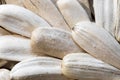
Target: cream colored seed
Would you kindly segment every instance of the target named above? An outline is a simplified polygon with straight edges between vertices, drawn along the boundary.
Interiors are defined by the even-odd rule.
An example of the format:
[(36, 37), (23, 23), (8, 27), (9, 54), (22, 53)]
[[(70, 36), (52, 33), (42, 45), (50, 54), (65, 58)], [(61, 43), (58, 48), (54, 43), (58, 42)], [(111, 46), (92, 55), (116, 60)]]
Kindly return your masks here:
[(57, 3), (58, 7), (60, 10), (66, 21), (69, 25), (71, 29), (72, 29), (74, 25), (78, 22), (85, 21), (89, 21), (90, 20), (89, 17), (84, 9), (81, 5), (82, 4), (78, 4), (80, 3), (76, 0), (58, 0)]
[(10, 31), (18, 34), (23, 35), (21, 36), (31, 37), (31, 33), (35, 28), (40, 27), (50, 27), (50, 25), (43, 19), (32, 12), (22, 7), (21, 7), (14, 5), (10, 5), (6, 4), (8, 5), (0, 5), (0, 26), (1, 26)]
[(11, 71), (10, 75), (12, 80), (69, 80), (69, 79), (65, 77), (62, 73), (61, 68), (61, 60), (55, 58), (49, 57), (35, 57), (37, 58), (32, 58), (28, 60), (23, 61), (14, 66), (12, 70)]
[(82, 80), (114, 80), (118, 79), (118, 80), (120, 79), (119, 75), (120, 77), (120, 70), (108, 64), (104, 63), (104, 62), (93, 57), (86, 53), (73, 53), (66, 55), (63, 59), (62, 66), (62, 70), (63, 74), (70, 78)]
[[(35, 54), (31, 52), (30, 41), (29, 39), (23, 38), (22, 37), (9, 35), (10, 36), (4, 36), (0, 37), (0, 58), (3, 59), (17, 61), (21, 61), (25, 59), (31, 58), (32, 57), (36, 57), (36, 55)], [(40, 54), (40, 53), (38, 54), (43, 55), (45, 54)]]
[(31, 43), (32, 51), (36, 53), (37, 52), (38, 54), (36, 55), (39, 55), (39, 53), (44, 53), (49, 55), (52, 56), (60, 58), (63, 58), (65, 55), (70, 53), (71, 52), (83, 52), (83, 50), (74, 42), (72, 38), (71, 33), (70, 33), (66, 31), (61, 30), (56, 28), (37, 28), (37, 29), (33, 31), (31, 39)]
[(105, 28), (112, 36), (115, 36), (115, 28), (116, 30), (115, 26), (116, 22), (116, 17), (117, 19), (116, 13), (118, 13), (117, 10), (117, 6), (118, 0), (93, 0), (94, 2), (93, 1), (94, 5), (93, 3), (95, 15), (95, 21), (98, 26), (101, 27)]
[(89, 0), (78, 0), (79, 2), (85, 10), (87, 13), (91, 21), (92, 20), (93, 20), (91, 16), (91, 12), (92, 13), (90, 9), (90, 7)]
[(63, 17), (56, 7), (52, 2), (51, 0), (24, 0), (23, 3), (24, 1), (24, 6), (28, 9), (34, 12), (43, 18), (50, 24), (51, 24), (52, 27), (54, 27), (69, 31), (70, 31), (70, 30), (69, 26), (68, 26), (63, 18)]
[(104, 29), (102, 27), (98, 27), (95, 23), (89, 22), (83, 22), (76, 24), (76, 25), (73, 30), (72, 33), (73, 38), (79, 46), (85, 50), (87, 52), (98, 59), (99, 59), (111, 65), (115, 66), (115, 67), (120, 69), (120, 46), (118, 42), (113, 38), (114, 37), (109, 34), (111, 33), (109, 33)]

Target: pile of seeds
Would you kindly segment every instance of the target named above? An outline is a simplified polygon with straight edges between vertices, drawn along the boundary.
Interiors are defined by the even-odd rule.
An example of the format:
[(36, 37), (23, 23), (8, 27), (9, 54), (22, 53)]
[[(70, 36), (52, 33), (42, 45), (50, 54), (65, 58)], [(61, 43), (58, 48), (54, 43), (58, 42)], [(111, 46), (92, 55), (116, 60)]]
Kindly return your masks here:
[(120, 0), (0, 0), (0, 58), (0, 80), (120, 80), (120, 34)]

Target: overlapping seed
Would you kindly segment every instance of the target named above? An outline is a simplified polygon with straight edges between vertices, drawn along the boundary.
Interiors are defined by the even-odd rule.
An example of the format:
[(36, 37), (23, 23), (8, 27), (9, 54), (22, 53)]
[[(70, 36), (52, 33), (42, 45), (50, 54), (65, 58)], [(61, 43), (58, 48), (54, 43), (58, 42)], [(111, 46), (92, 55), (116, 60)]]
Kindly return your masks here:
[(48, 23), (53, 27), (55, 27), (60, 28), (65, 30), (70, 31), (70, 30), (69, 26), (68, 26), (63, 18), (63, 17), (55, 6), (52, 2), (51, 0), (24, 0), (23, 3), (24, 1), (24, 6), (34, 12), (39, 15), (46, 20), (47, 20)]
[(33, 53), (32, 53), (30, 45), (30, 40), (25, 38), (22, 38), (18, 36), (14, 36), (10, 35), (8, 36), (1, 36), (0, 39), (0, 58), (3, 59), (17, 61), (21, 61), (28, 58), (35, 57), (37, 56)]
[[(87, 13), (91, 21), (92, 19), (93, 21), (92, 16), (92, 10), (91, 12), (90, 7), (89, 0), (78, 0), (79, 2), (80, 3)], [(91, 0), (91, 1), (92, 1), (93, 0)]]
[(55, 28), (37, 28), (37, 29), (33, 31), (31, 39), (31, 44), (32, 50), (33, 52), (42, 53), (48, 54), (48, 55), (60, 58), (64, 58), (63, 57), (71, 52), (81, 52), (84, 50), (80, 48), (72, 39), (71, 33), (70, 33), (66, 31)]
[(0, 26), (1, 26), (10, 31), (24, 36), (29, 37), (31, 36), (31, 33), (35, 28), (40, 27), (50, 27), (50, 25), (43, 19), (34, 13), (22, 7), (21, 7), (14, 5), (1, 5), (0, 8)]
[(120, 76), (120, 70), (119, 70), (116, 68), (107, 64), (100, 60), (98, 60), (95, 58), (86, 53), (71, 53), (73, 54), (69, 54), (63, 58), (62, 67), (63, 75), (64, 73), (67, 77), (75, 79), (84, 80), (115, 80), (116, 77)]
[(94, 4), (95, 18), (97, 26), (98, 25), (100, 26), (98, 27), (103, 27), (113, 36), (115, 36), (115, 30), (116, 26), (115, 25), (117, 21), (116, 22), (117, 15), (116, 17), (117, 13), (117, 4), (119, 0), (94, 0), (93, 4)]
[[(119, 9), (120, 1), (118, 0), (0, 0), (0, 15), (0, 80), (120, 80), (120, 44), (116, 41), (119, 41), (119, 28), (120, 20), (119, 13), (120, 13)], [(93, 20), (95, 22), (89, 22)]]
[(32, 58), (28, 60), (23, 61), (14, 66), (12, 70), (11, 71), (11, 75), (10, 75), (12, 80), (70, 80), (62, 74), (61, 67), (61, 60), (49, 57), (38, 57), (36, 58)]
[(87, 14), (87, 13), (84, 9), (79, 3), (77, 0), (58, 0), (57, 4), (59, 9), (60, 9), (61, 12), (68, 24), (69, 24), (70, 28), (74, 28), (73, 27), (77, 22), (84, 21), (89, 21), (90, 20), (88, 15)]
[(81, 47), (90, 54), (95, 57), (99, 59), (104, 61), (105, 62), (110, 64), (120, 69), (120, 57), (119, 59), (120, 55), (119, 53), (120, 51), (120, 46), (118, 42), (112, 37), (113, 36), (109, 34), (111, 33), (109, 33), (104, 29), (100, 27), (98, 27), (95, 23), (89, 22), (83, 22), (76, 24), (76, 25), (73, 30), (72, 34), (74, 39), (79, 45)]

